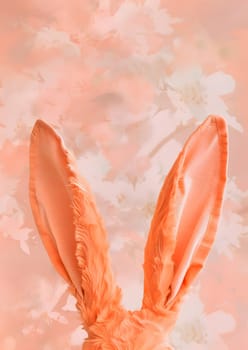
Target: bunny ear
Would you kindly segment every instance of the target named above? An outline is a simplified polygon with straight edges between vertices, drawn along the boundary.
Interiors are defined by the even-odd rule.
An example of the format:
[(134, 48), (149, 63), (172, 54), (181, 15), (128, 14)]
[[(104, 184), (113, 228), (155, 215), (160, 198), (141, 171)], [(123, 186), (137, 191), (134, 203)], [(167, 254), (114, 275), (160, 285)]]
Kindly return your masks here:
[(144, 264), (144, 292), (142, 308), (147, 308), (159, 314), (163, 313), (177, 305), (197, 274), (201, 270), (213, 243), (220, 214), (226, 178), (227, 158), (227, 131), (224, 119), (217, 116), (209, 116), (189, 138), (168, 175), (162, 187), (158, 200), (145, 249)]
[(95, 322), (97, 317), (106, 315), (113, 306), (118, 306), (121, 298), (121, 290), (116, 286), (111, 269), (106, 234), (102, 220), (97, 210), (93, 196), (85, 179), (77, 175), (76, 165), (73, 157), (65, 148), (62, 140), (49, 125), (38, 119), (31, 134), (30, 155), (30, 201), (32, 210), (37, 227), (50, 259), (57, 270), (70, 286), (72, 293), (76, 296), (85, 326), (89, 326)]

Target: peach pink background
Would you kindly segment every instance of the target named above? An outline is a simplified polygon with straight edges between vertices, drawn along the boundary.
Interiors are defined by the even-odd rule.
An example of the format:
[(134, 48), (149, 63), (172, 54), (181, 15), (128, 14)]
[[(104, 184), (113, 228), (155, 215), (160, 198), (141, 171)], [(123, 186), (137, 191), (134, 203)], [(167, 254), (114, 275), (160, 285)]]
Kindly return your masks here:
[(240, 0), (173, 1), (169, 0), (119, 0), (57, 1), (16, 0), (1, 2), (0, 29), (0, 273), (0, 350), (24, 349), (28, 350), (79, 349), (85, 334), (80, 328), (73, 298), (68, 296), (65, 284), (53, 269), (43, 248), (32, 218), (28, 197), (28, 152), (30, 131), (36, 119), (43, 119), (53, 125), (64, 138), (66, 144), (76, 155), (81, 172), (90, 182), (108, 230), (113, 264), (116, 277), (124, 292), (124, 304), (131, 309), (139, 307), (141, 302), (143, 277), (142, 273), (143, 249), (158, 192), (165, 176), (186, 139), (199, 122), (210, 113), (223, 115), (229, 124), (230, 146), (229, 174), (222, 219), (214, 247), (203, 272), (195, 282), (191, 292), (186, 300), (174, 331), (171, 335), (171, 343), (176, 350), (247, 350), (248, 315), (248, 241), (247, 237), (248, 215), (247, 149), (248, 145), (247, 89), (248, 77), (248, 2)]

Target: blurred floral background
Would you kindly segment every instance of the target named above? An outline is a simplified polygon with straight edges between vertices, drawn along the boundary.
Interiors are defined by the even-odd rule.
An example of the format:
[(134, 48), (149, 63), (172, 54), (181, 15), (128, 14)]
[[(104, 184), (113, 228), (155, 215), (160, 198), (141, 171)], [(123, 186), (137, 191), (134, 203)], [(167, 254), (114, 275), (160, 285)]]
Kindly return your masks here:
[(219, 114), (226, 118), (229, 127), (230, 145), (229, 168), (222, 219), (214, 246), (203, 272), (199, 275), (183, 305), (177, 324), (169, 339), (175, 350), (247, 350), (248, 314), (248, 181), (247, 150), (248, 146), (247, 88), (248, 80), (248, 2), (240, 0), (191, 0), (185, 1), (161, 0), (63, 0), (57, 1), (15, 0), (1, 2), (0, 29), (0, 276), (0, 350), (50, 350), (54, 349), (79, 350), (86, 333), (81, 329), (74, 298), (68, 295), (67, 286), (54, 270), (42, 245), (31, 214), (28, 195), (29, 152), (29, 136), (35, 120), (39, 118), (51, 124), (64, 139), (67, 146), (76, 156), (81, 173), (89, 180), (108, 230), (112, 265), (119, 285), (123, 288), (124, 305), (130, 309), (140, 308), (143, 288), (143, 251), (156, 200), (164, 178), (188, 136), (208, 114)]

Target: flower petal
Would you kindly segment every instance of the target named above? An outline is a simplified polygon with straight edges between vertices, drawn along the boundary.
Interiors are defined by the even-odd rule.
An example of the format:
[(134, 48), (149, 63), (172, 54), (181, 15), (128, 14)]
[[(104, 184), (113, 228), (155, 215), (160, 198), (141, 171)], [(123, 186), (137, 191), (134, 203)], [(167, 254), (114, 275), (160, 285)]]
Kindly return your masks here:
[(207, 89), (208, 92), (209, 90), (211, 94), (222, 95), (228, 94), (232, 92), (234, 90), (235, 86), (235, 81), (232, 76), (223, 72), (219, 71), (209, 75), (205, 80), (205, 85)]
[(219, 334), (227, 333), (232, 331), (235, 329), (236, 323), (236, 322), (232, 315), (229, 314), (221, 310), (217, 310), (219, 311), (214, 312), (207, 316), (207, 321), (209, 329), (213, 328), (213, 332)]

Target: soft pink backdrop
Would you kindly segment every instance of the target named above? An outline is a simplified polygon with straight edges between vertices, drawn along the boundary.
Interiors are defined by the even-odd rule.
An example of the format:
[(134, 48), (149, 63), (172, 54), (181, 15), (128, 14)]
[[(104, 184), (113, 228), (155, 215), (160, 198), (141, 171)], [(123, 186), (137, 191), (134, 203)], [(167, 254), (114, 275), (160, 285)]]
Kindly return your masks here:
[(42, 245), (32, 218), (28, 197), (28, 152), (30, 131), (36, 119), (43, 119), (53, 125), (64, 138), (66, 144), (76, 155), (81, 172), (90, 182), (108, 230), (113, 265), (116, 277), (124, 292), (124, 304), (132, 310), (141, 304), (143, 276), (142, 271), (143, 249), (158, 192), (165, 176), (189, 134), (210, 113), (219, 114), (225, 117), (229, 125), (230, 145), (229, 173), (222, 219), (214, 247), (203, 272), (196, 281), (185, 303), (171, 338), (175, 350), (246, 350), (248, 326), (248, 238), (248, 181), (247, 151), (248, 145), (247, 90), (248, 82), (248, 2), (240, 0), (175, 1), (169, 0), (95, 0), (89, 1), (70, 0), (40, 1), (17, 0), (1, 1), (0, 20), (0, 279), (0, 350), (24, 349), (28, 350), (79, 349), (85, 334), (79, 327), (79, 318), (75, 310), (75, 300), (67, 294), (66, 285), (53, 269)]

